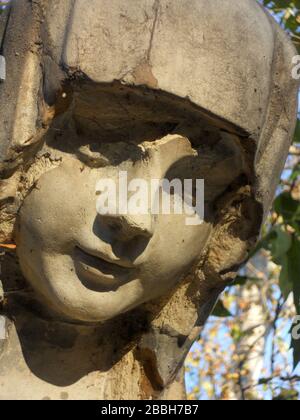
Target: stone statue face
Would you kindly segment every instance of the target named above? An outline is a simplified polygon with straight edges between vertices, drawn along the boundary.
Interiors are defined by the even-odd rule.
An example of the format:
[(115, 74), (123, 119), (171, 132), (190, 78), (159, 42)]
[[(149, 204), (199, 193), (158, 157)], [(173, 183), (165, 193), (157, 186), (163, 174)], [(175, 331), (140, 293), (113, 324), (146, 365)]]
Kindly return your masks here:
[(102, 216), (97, 214), (95, 186), (98, 179), (107, 178), (114, 180), (119, 170), (127, 170), (128, 178), (164, 178), (170, 167), (183, 157), (193, 154), (188, 140), (172, 137), (156, 142), (153, 150), (148, 154), (147, 161), (125, 162), (117, 167), (91, 168), (72, 158), (67, 159), (58, 167), (43, 175), (34, 189), (26, 199), (20, 215), (19, 254), (24, 273), (32, 284), (56, 309), (73, 318), (88, 321), (102, 321), (135, 307), (143, 302), (159, 297), (171, 289), (189, 269), (199, 256), (205, 244), (210, 231), (209, 225), (188, 226), (185, 222), (186, 215), (155, 215), (118, 216), (114, 215)]
[[(56, 311), (72, 319), (91, 322), (103, 321), (136, 307), (143, 303), (160, 297), (173, 289), (198, 261), (211, 231), (210, 203), (228, 184), (240, 169), (234, 153), (219, 139), (220, 161), (235, 169), (231, 172), (219, 167), (219, 173), (210, 175), (210, 166), (216, 167), (217, 157), (195, 148), (187, 137), (179, 134), (170, 135), (162, 122), (147, 124), (143, 121), (131, 123), (126, 114), (121, 122), (119, 115), (123, 111), (110, 103), (105, 107), (107, 115), (99, 123), (102, 129), (94, 131), (78, 114), (72, 117), (72, 123), (61, 122), (49, 133), (55, 133), (36, 162), (37, 167), (43, 166), (45, 156), (52, 155), (51, 160), (56, 162), (41, 174), (26, 197), (19, 213), (18, 226), (16, 238), (19, 258), (24, 275), (38, 293)], [(121, 172), (127, 172), (128, 181), (139, 178), (149, 183), (154, 179), (175, 180), (213, 178), (217, 184), (214, 190), (208, 188), (206, 192), (206, 209), (204, 223), (196, 225), (186, 224), (187, 214), (164, 214), (161, 208), (159, 214), (127, 215), (106, 214), (102, 215), (97, 212), (96, 205), (98, 197), (96, 186), (99, 180), (110, 179), (119, 188), (119, 176)], [(169, 199), (174, 202), (175, 196), (171, 192)], [(133, 193), (128, 193), (129, 200)]]
[[(173, 2), (136, 2), (135, 8), (124, 8), (124, 2), (116, 0), (112, 9), (110, 2), (91, 0), (88, 8), (85, 1), (57, 3), (55, 8), (45, 8), (45, 28), (41, 37), (48, 53), (41, 57), (29, 53), (17, 83), (12, 79), (3, 85), (3, 99), (19, 86), (22, 95), (11, 95), (11, 108), (16, 110), (0, 132), (0, 146), (6, 150), (4, 159), (5, 176), (11, 174), (10, 164), (20, 172), (31, 163), (45, 131), (49, 129), (44, 148), (34, 162), (32, 171), (26, 174), (26, 197), (18, 214), (18, 223), (14, 229), (15, 217), (19, 207), (19, 190), (14, 176), (8, 202), (17, 195), (17, 200), (0, 219), (2, 223), (0, 235), (9, 241), (14, 230), (21, 267), (27, 279), (35, 289), (53, 308), (72, 319), (87, 321), (100, 321), (108, 319), (168, 292), (190, 271), (200, 258), (213, 226), (218, 226), (213, 210), (216, 198), (245, 184), (251, 188), (254, 178), (258, 183), (251, 191), (253, 200), (261, 204), (266, 215), (276, 186), (276, 175), (264, 183), (262, 174), (272, 172), (279, 174), (288, 146), (293, 121), (286, 121), (286, 108), (294, 112), (295, 102), (282, 92), (296, 92), (296, 83), (281, 79), (282, 67), (290, 74), (291, 53), (280, 47), (280, 57), (275, 64), (277, 45), (284, 43), (261, 8), (249, 1), (236, 6), (246, 35), (241, 41), (240, 30), (225, 30), (221, 17), (227, 10), (229, 2), (219, 1), (218, 7), (211, 10), (204, 1), (185, 1), (187, 7)], [(127, 171), (128, 179), (205, 178), (205, 223), (194, 227), (186, 224), (186, 215), (163, 214), (132, 217), (100, 216), (96, 210), (96, 183), (102, 179), (117, 180), (119, 171)], [(221, 264), (218, 257), (212, 264), (220, 277), (244, 260), (247, 246), (223, 257), (228, 261)], [(205, 129), (199, 134), (200, 112), (212, 124), (226, 130), (227, 138), (210, 138)], [(21, 68), (12, 50), (10, 68)], [(66, 84), (71, 85), (71, 92), (65, 91), (66, 104), (59, 97)], [(36, 40), (29, 37), (32, 31), (27, 29), (28, 45), (37, 45)], [(228, 29), (236, 19), (236, 13), (228, 16)], [(250, 228), (249, 238), (242, 232), (243, 243), (255, 236)], [(237, 72), (236, 65), (237, 44), (241, 55)], [(275, 85), (282, 85), (282, 91), (270, 90)], [(242, 138), (234, 140), (228, 133), (238, 134)], [(277, 104), (275, 112), (270, 112), (270, 103)], [(221, 245), (219, 254), (228, 254), (227, 244), (224, 251)], [(159, 101), (164, 94), (169, 97), (164, 103)], [(186, 30), (187, 26), (193, 28), (192, 37)], [(170, 48), (176, 44), (176, 58)], [(273, 122), (284, 115), (278, 126)], [(258, 228), (262, 220), (261, 214), (256, 223)], [(282, 97), (288, 98), (283, 107)], [(272, 144), (277, 144), (274, 154)]]

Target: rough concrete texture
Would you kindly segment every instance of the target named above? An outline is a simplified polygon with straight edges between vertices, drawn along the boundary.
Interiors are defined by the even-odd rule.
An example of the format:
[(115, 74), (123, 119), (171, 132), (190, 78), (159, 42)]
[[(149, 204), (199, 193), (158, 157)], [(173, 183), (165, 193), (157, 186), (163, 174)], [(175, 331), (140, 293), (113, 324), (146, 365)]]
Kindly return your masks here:
[[(0, 340), (0, 399), (82, 399), (171, 398), (182, 394), (182, 364), (191, 345), (199, 334), (220, 293), (233, 279), (257, 240), (262, 223), (269, 210), (291, 141), (296, 119), (298, 85), (291, 77), (293, 46), (279, 27), (254, 0), (141, 0), (126, 2), (119, 0), (34, 1), (15, 0), (5, 43), (8, 76), (6, 82), (0, 85), (0, 243), (17, 240), (22, 271), (15, 253), (7, 252), (1, 257), (3, 293), (1, 316), (6, 317), (4, 340)], [(97, 301), (92, 301), (72, 283), (70, 288), (63, 288), (64, 280), (76, 278), (68, 273), (51, 280), (50, 271), (60, 267), (57, 257), (68, 256), (69, 249), (58, 248), (68, 237), (67, 246), (73, 245), (81, 227), (91, 227), (91, 204), (88, 197), (74, 187), (74, 198), (79, 200), (78, 212), (64, 222), (69, 210), (62, 180), (67, 166), (73, 183), (83, 185), (91, 174), (107, 165), (117, 170), (124, 162), (137, 170), (141, 169), (137, 147), (148, 141), (151, 157), (143, 168), (146, 175), (153, 166), (150, 159), (161, 159), (160, 143), (171, 135), (188, 143), (189, 155), (198, 156), (194, 166), (188, 165), (182, 153), (179, 167), (172, 150), (165, 153), (182, 176), (192, 167), (204, 169), (207, 187), (207, 202), (212, 210), (207, 221), (210, 233), (200, 232), (196, 258), (191, 262), (183, 253), (169, 255), (170, 244), (160, 251), (161, 267), (173, 269), (176, 275), (165, 289), (154, 283), (148, 298), (134, 300), (131, 311), (125, 313), (118, 305), (111, 305), (107, 322), (82, 324), (91, 315), (100, 320)], [(31, 252), (52, 255), (44, 265), (46, 275), (39, 273), (36, 254), (30, 255)], [(49, 218), (45, 217), (46, 209), (39, 197), (51, 198)], [(147, 275), (160, 268), (148, 259)], [(172, 233), (178, 244), (181, 237), (173, 228)], [(168, 232), (166, 227), (160, 233), (167, 242)], [(131, 241), (128, 250), (138, 250)], [(129, 296), (141, 291), (138, 287)], [(155, 288), (162, 293), (152, 294)], [(159, 239), (155, 243), (159, 252)]]
[(274, 35), (272, 26), (264, 12), (251, 0), (244, 1), (220, 0), (208, 2), (204, 0), (183, 0), (179, 2), (150, 0), (143, 0), (136, 6), (129, 8), (123, 1), (95, 0), (80, 0), (75, 3), (71, 18), (63, 56), (64, 65), (71, 70), (80, 70), (91, 79), (98, 82), (110, 82), (117, 80), (136, 85), (145, 85), (168, 92), (183, 98), (188, 97), (193, 103), (214, 114), (253, 134), (257, 134), (263, 125), (269, 97), (274, 45)]

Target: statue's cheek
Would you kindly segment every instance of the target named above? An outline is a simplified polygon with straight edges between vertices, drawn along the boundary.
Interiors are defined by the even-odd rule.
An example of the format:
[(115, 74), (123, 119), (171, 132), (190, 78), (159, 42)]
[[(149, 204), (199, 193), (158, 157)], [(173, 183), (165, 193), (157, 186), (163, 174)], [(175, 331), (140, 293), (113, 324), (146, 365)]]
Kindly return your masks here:
[(159, 281), (169, 284), (176, 283), (179, 277), (191, 270), (195, 263), (199, 261), (202, 253), (209, 239), (212, 228), (210, 224), (205, 222), (198, 226), (186, 226), (185, 221), (185, 215), (180, 216), (172, 215), (161, 217), (160, 223), (158, 223), (156, 232), (149, 245), (148, 253), (146, 257), (144, 273), (150, 277), (155, 282)]
[(77, 233), (79, 228), (83, 221), (83, 211), (79, 211), (85, 201), (85, 196), (80, 197), (80, 189), (75, 191), (75, 184), (68, 174), (60, 170), (54, 170), (41, 177), (37, 185), (25, 199), (19, 214), (19, 239), (27, 239), (22, 237), (26, 232), (33, 237), (37, 246), (54, 248), (54, 250), (59, 251), (60, 246), (71, 241)]

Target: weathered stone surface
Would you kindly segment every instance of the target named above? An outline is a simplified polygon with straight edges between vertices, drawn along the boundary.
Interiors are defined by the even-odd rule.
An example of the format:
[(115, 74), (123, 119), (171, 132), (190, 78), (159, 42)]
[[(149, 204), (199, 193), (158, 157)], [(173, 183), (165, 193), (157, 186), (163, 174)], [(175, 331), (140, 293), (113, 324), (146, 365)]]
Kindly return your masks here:
[[(26, 147), (26, 143), (30, 143), (32, 138), (36, 137), (38, 120), (38, 100), (37, 100), (40, 83), (41, 74), (39, 57), (36, 53), (37, 48), (33, 20), (34, 16), (29, 1), (19, 2), (17, 11), (12, 13), (5, 39), (4, 49), (7, 65), (7, 77), (5, 83), (1, 83), (0, 94), (1, 109), (0, 144), (0, 167), (1, 171), (5, 160), (10, 158), (14, 151)], [(6, 21), (6, 17), (4, 13), (1, 17), (2, 26)]]
[(192, 102), (252, 134), (257, 134), (263, 124), (269, 98), (275, 35), (271, 22), (263, 11), (251, 0), (243, 1), (219, 0), (211, 2), (200, 0), (174, 2), (166, 0), (142, 0), (137, 7), (130, 8), (123, 1), (95, 0), (79, 0), (74, 6), (63, 56), (64, 64), (71, 70), (80, 70), (95, 82), (111, 82), (118, 79), (130, 84), (143, 85), (169, 92), (183, 98), (188, 97)]

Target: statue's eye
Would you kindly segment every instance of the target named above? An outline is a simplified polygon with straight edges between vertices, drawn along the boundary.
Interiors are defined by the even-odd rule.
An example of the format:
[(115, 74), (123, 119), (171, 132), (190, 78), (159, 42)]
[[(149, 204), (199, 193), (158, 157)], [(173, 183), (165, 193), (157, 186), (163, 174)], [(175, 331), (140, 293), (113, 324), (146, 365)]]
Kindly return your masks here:
[(145, 157), (145, 153), (144, 149), (133, 143), (127, 142), (114, 142), (110, 143), (102, 142), (94, 143), (82, 145), (78, 147), (76, 153), (78, 158), (88, 166), (96, 168), (100, 168), (110, 166), (117, 166), (123, 162), (128, 161), (136, 162), (141, 160)]
[(78, 158), (81, 160), (89, 166), (93, 167), (98, 168), (109, 166), (110, 162), (109, 157), (107, 157), (100, 151), (100, 147), (96, 145), (84, 145), (86, 146), (81, 146), (77, 151)]

